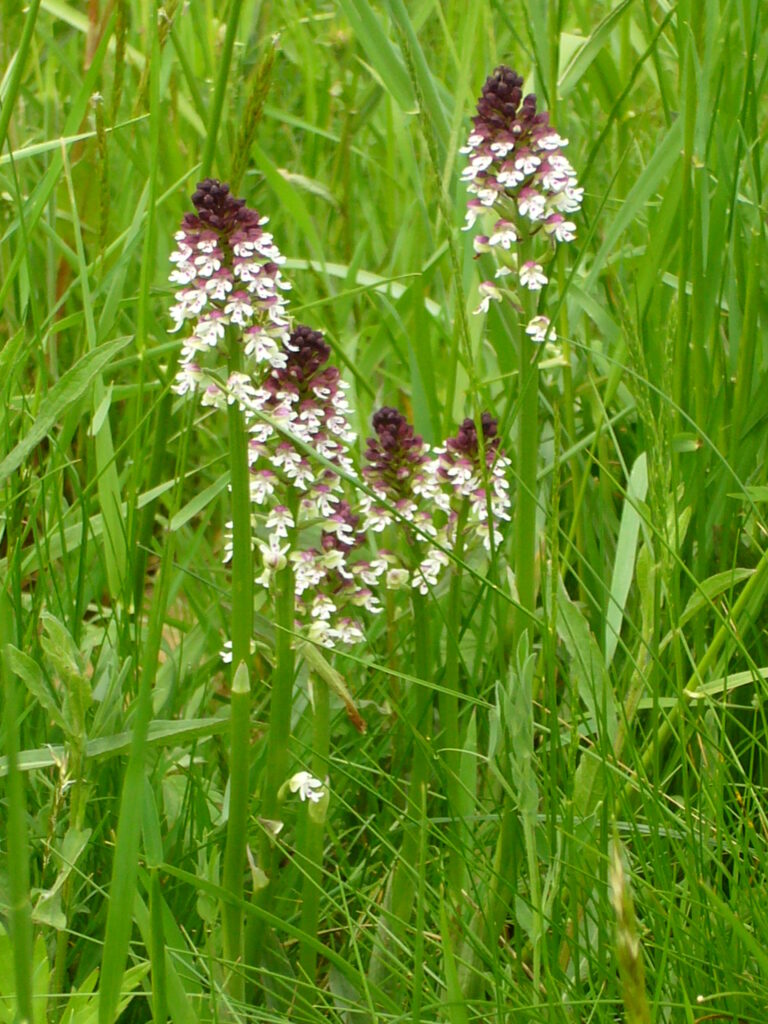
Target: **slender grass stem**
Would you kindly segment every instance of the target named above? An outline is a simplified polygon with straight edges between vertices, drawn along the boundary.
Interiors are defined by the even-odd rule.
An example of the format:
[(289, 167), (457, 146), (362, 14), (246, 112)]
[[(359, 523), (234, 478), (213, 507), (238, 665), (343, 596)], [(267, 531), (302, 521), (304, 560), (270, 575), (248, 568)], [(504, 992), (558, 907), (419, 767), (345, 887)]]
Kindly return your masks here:
[(168, 1014), (166, 955), (163, 922), (163, 904), (160, 873), (157, 867), (152, 867), (150, 875), (150, 920), (152, 941), (150, 953), (152, 966), (152, 1007), (154, 1024), (165, 1024)]
[(209, 176), (213, 167), (217, 141), (226, 90), (229, 79), (233, 52), (243, 0), (232, 0), (227, 13), (227, 27), (223, 47), (218, 59), (218, 75), (216, 82), (204, 150), (202, 158), (201, 173), (204, 179)]
[(13, 950), (13, 964), (16, 1000), (16, 1020), (33, 1021), (32, 955), (33, 939), (31, 909), (29, 895), (29, 855), (27, 825), (27, 812), (23, 777), (18, 767), (19, 739), (19, 711), (17, 703), (17, 681), (5, 656), (6, 645), (12, 641), (10, 626), (13, 620), (9, 601), (4, 590), (0, 590), (0, 665), (4, 682), (4, 695), (5, 745), (8, 770), (7, 797), (7, 864), (9, 896), (9, 921)]
[(535, 610), (535, 575), (538, 443), (539, 426), (538, 421), (539, 392), (537, 355), (524, 331), (518, 330), (520, 396), (517, 436), (517, 498), (515, 516), (515, 577), (520, 607), (515, 614), (515, 645), (525, 631), (532, 636), (533, 628), (532, 616)]

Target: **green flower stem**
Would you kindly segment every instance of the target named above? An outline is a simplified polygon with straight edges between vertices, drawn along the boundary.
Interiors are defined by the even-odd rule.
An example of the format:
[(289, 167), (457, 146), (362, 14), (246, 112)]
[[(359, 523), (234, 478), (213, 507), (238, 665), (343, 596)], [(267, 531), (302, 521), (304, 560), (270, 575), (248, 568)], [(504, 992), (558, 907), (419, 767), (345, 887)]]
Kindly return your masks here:
[[(559, 407), (562, 411), (562, 421), (565, 427), (568, 448), (575, 444), (577, 439), (577, 431), (575, 414), (576, 404), (573, 385), (572, 354), (569, 329), (567, 304), (563, 302), (561, 306), (557, 329), (563, 356), (562, 379), (563, 397)], [(576, 541), (576, 550), (585, 551), (583, 518), (580, 513), (580, 499), (584, 470), (577, 456), (570, 460), (570, 484), (566, 499), (568, 503), (566, 522), (570, 520)], [(558, 285), (561, 295), (567, 283), (565, 246), (560, 245), (556, 254)], [(587, 597), (581, 576), (578, 576), (579, 596), (582, 601), (587, 601)]]
[[(233, 675), (231, 696), (229, 806), (223, 863), (222, 887), (237, 900), (243, 900), (249, 799), (250, 695), (247, 665), (250, 659), (250, 649), (253, 626), (253, 568), (247, 432), (243, 414), (236, 402), (228, 407), (233, 541), (232, 570), (232, 611), (231, 630)], [(227, 902), (222, 909), (224, 959), (231, 964), (243, 963), (243, 915), (234, 902)], [(233, 998), (243, 998), (242, 972), (233, 971), (229, 990)], [(230, 371), (238, 370), (240, 363), (239, 341), (230, 335)]]
[(449, 600), (444, 688), (439, 695), (438, 701), (442, 730), (443, 750), (442, 754), (446, 769), (446, 790), (449, 812), (456, 824), (456, 842), (452, 843), (448, 867), (449, 889), (458, 897), (464, 885), (466, 873), (466, 858), (462, 853), (462, 848), (467, 839), (465, 818), (472, 811), (466, 807), (466, 794), (461, 783), (461, 763), (462, 749), (459, 720), (459, 674), (461, 622), (461, 599), (462, 577), (461, 566), (464, 550), (464, 534), (468, 509), (466, 500), (459, 513), (456, 530), (455, 557)]
[[(279, 811), (279, 789), (286, 779), (288, 770), (294, 674), (294, 652), (292, 642), (294, 623), (294, 576), (291, 565), (287, 563), (275, 576), (276, 589), (275, 610), (276, 621), (275, 652), (275, 664), (273, 676), (265, 773), (260, 816), (269, 819), (275, 819)], [(262, 861), (262, 867), (266, 870), (271, 858)], [(264, 849), (273, 849), (268, 837)]]
[[(538, 444), (539, 378), (537, 351), (522, 326), (518, 332), (520, 399), (517, 436), (517, 496), (515, 516), (515, 574), (519, 605), (515, 615), (514, 641), (515, 650), (520, 638), (526, 630), (532, 638), (535, 599), (536, 521)], [(526, 319), (528, 316), (530, 303), (526, 303)]]
[[(309, 941), (302, 941), (300, 951), (300, 964), (308, 982), (314, 984), (317, 967), (317, 932), (319, 916), (319, 899), (321, 888), (322, 864), (325, 828), (325, 804), (322, 800), (318, 805), (306, 804), (306, 821), (300, 853), (302, 857), (304, 872), (302, 892), (301, 929)], [(328, 684), (315, 675), (313, 679), (313, 747), (311, 769), (314, 776), (322, 780), (326, 777), (330, 745), (330, 707)]]
[[(414, 696), (412, 726), (414, 748), (411, 774), (406, 801), (406, 821), (400, 855), (394, 875), (392, 890), (392, 913), (405, 929), (412, 913), (416, 882), (425, 868), (420, 861), (420, 823), (422, 818), (430, 769), (429, 743), (431, 736), (431, 721), (433, 698), (432, 690), (426, 685), (419, 685)], [(426, 596), (415, 593), (412, 600), (415, 638), (414, 665), (416, 677), (426, 683), (431, 679), (431, 657), (429, 619)]]
[(152, 694), (156, 678), (171, 579), (174, 568), (175, 534), (170, 532), (166, 535), (159, 577), (153, 592), (146, 643), (141, 658), (141, 672), (132, 725), (132, 738), (130, 752), (123, 782), (117, 828), (99, 985), (98, 1024), (111, 1024), (116, 1018), (130, 942), (141, 829), (142, 802), (138, 797), (144, 784), (146, 743), (152, 712)]
[[(295, 666), (295, 655), (292, 642), (295, 610), (294, 577), (290, 561), (275, 574), (273, 583), (275, 596), (275, 658), (272, 679), (266, 761), (263, 777), (260, 811), (262, 822), (278, 820), (280, 812), (280, 788), (286, 780), (289, 762), (289, 747)], [(263, 875), (263, 885), (254, 894), (255, 903), (261, 909), (268, 910), (274, 900), (276, 888), (277, 853), (271, 831), (263, 824), (259, 841), (259, 867)], [(264, 917), (255, 915), (250, 918), (246, 943), (248, 964), (256, 966), (258, 962), (265, 933)], [(289, 544), (294, 539), (289, 535)]]

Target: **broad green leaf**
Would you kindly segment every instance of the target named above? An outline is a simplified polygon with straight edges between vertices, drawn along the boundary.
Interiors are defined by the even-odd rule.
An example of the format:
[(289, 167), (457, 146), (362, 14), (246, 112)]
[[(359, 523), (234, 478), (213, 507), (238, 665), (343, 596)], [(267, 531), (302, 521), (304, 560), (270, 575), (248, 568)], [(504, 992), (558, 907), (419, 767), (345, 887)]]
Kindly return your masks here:
[(79, 830), (71, 826), (65, 834), (63, 840), (54, 847), (55, 858), (59, 866), (57, 876), (52, 886), (41, 893), (33, 911), (33, 920), (41, 924), (45, 924), (58, 929), (65, 929), (67, 921), (61, 906), (62, 888), (86, 848), (92, 833), (91, 829)]
[(605, 729), (607, 739), (612, 744), (616, 734), (617, 720), (615, 698), (606, 670), (604, 660), (597, 644), (581, 611), (571, 600), (561, 580), (558, 579), (556, 631), (567, 649), (577, 685), (577, 691), (592, 720), (593, 727), (598, 730)]
[[(147, 743), (151, 746), (175, 743), (225, 733), (229, 727), (228, 713), (220, 717), (177, 721), (154, 720), (150, 725)], [(116, 756), (127, 752), (131, 746), (132, 732), (125, 732), (89, 740), (85, 747), (85, 758), (101, 759)], [(18, 759), (18, 768), (23, 771), (52, 767), (60, 763), (65, 754), (64, 745), (48, 745), (44, 748), (20, 752)], [(0, 779), (7, 774), (7, 760), (4, 756), (0, 760)]]
[(25, 684), (32, 695), (48, 713), (55, 723), (62, 729), (66, 729), (65, 722), (56, 698), (50, 689), (40, 666), (31, 657), (9, 643), (5, 648), (5, 656), (7, 665)]
[[(35, 940), (33, 956), (32, 975), (33, 1019), (34, 1024), (47, 1024), (47, 1007), (50, 985), (50, 969), (45, 940), (42, 934)], [(13, 962), (13, 950), (10, 938), (4, 928), (0, 925), (0, 1024), (16, 1024), (15, 1004), (16, 991)]]
[(82, 356), (59, 380), (49, 391), (32, 426), (0, 464), (0, 483), (4, 480), (22, 464), (33, 450), (51, 431), (57, 421), (72, 403), (76, 402), (84, 395), (98, 375), (105, 369), (114, 356), (128, 345), (132, 338), (124, 337), (104, 344)]
[(582, 752), (575, 774), (573, 788), (573, 800), (574, 808), (582, 819), (588, 818), (595, 810), (604, 797), (605, 788), (604, 761), (591, 750), (585, 748)]
[(727, 496), (741, 501), (758, 502), (768, 502), (768, 485), (752, 485), (744, 487), (744, 492), (732, 493)]
[(642, 453), (637, 459), (630, 473), (618, 537), (605, 625), (605, 667), (611, 664), (619, 639), (627, 599), (633, 577), (641, 520), (637, 503), (645, 501), (648, 485), (646, 453)]

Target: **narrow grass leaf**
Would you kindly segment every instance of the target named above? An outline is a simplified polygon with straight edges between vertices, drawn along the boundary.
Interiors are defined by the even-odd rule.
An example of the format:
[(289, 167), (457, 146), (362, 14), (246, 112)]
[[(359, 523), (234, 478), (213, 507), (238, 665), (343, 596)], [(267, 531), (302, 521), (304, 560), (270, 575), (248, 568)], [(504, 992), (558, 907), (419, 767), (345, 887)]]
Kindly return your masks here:
[(4, 147), (7, 132), (11, 116), (19, 90), (35, 28), (38, 13), (40, 5), (40, 0), (32, 0), (26, 12), (26, 17), (21, 39), (17, 50), (13, 58), (11, 76), (0, 106), (0, 153)]
[(405, 4), (402, 0), (387, 0), (390, 14), (400, 30), (407, 45), (407, 50), (424, 107), (438, 140), (442, 159), (445, 155), (449, 131), (445, 107), (439, 95), (438, 83), (430, 68)]
[(416, 104), (408, 74), (399, 51), (388, 37), (371, 5), (365, 0), (339, 0), (341, 7), (344, 11), (381, 85), (392, 97), (401, 109), (408, 114), (414, 112)]
[(192, 519), (198, 515), (228, 486), (230, 479), (230, 473), (225, 473), (221, 477), (198, 494), (188, 502), (177, 512), (172, 516), (169, 527), (171, 532), (176, 532), (184, 526)]
[(578, 85), (582, 78), (602, 49), (608, 44), (612, 32), (620, 20), (635, 0), (622, 0), (619, 4), (611, 10), (569, 60), (561, 74), (558, 86), (560, 96), (565, 97)]
[(606, 667), (610, 666), (618, 643), (627, 600), (633, 577), (641, 519), (637, 503), (645, 501), (648, 485), (647, 459), (645, 453), (640, 453), (630, 473), (620, 525), (606, 616), (604, 645)]
[(601, 246), (595, 257), (592, 267), (583, 286), (586, 293), (594, 289), (599, 274), (605, 269), (608, 262), (616, 258), (615, 251), (618, 240), (625, 230), (634, 222), (641, 218), (645, 205), (661, 184), (679, 158), (683, 139), (683, 119), (678, 119), (672, 125), (653, 153), (645, 168), (638, 178), (613, 220), (607, 229)]
[(13, 946), (12, 973), (15, 980), (15, 1006), (14, 1019), (31, 1021), (33, 1017), (33, 998), (32, 965), (33, 938), (29, 889), (30, 879), (27, 810), (24, 780), (18, 764), (20, 707), (17, 701), (18, 685), (6, 652), (12, 635), (12, 618), (10, 602), (4, 590), (0, 590), (0, 674), (3, 682), (4, 698), (3, 717), (8, 769), (6, 845), (7, 851), (6, 863), (9, 904), (8, 924)]
[(446, 908), (445, 901), (441, 899), (440, 906), (440, 917), (443, 960), (446, 991), (446, 997), (443, 1001), (442, 1007), (450, 1024), (468, 1024), (468, 1017), (464, 997), (460, 986), (452, 935), (452, 928)]

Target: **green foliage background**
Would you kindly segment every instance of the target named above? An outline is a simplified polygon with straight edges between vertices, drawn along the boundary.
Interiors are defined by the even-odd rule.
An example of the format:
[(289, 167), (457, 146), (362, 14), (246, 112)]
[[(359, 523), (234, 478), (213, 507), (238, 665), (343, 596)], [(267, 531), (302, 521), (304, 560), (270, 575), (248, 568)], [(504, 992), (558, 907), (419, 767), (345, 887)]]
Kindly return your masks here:
[[(765, 1021), (768, 1008), (765, 629), (768, 372), (765, 209), (767, 37), (761, 0), (475, 3), (454, 0), (192, 3), (4, 1), (0, 42), (0, 563), (4, 698), (1, 913), (15, 940), (0, 931), (0, 1021), (33, 1004), (36, 1019), (96, 1020), (99, 990), (123, 991), (123, 1020), (298, 1020)], [(479, 275), (463, 222), (460, 148), (483, 79), (501, 61), (517, 68), (563, 135), (586, 193), (576, 243), (560, 254), (556, 278), (558, 348), (541, 356), (537, 550), (538, 612), (533, 661), (518, 660), (512, 641), (515, 569), (510, 536), (488, 578), (465, 575), (457, 605), (441, 592), (428, 604), (435, 642), (419, 685), (417, 639), (407, 610), (394, 606), (368, 644), (334, 661), (369, 727), (362, 736), (332, 703), (331, 797), (318, 890), (318, 976), (303, 977), (297, 957), (306, 809), (287, 808), (280, 899), (260, 973), (241, 1007), (228, 990), (218, 927), (229, 695), (218, 652), (228, 627), (230, 593), (222, 556), (228, 444), (219, 420), (182, 406), (169, 391), (179, 343), (168, 332), (167, 253), (203, 165), (266, 215), (288, 262), (294, 316), (324, 331), (347, 380), (361, 438), (379, 405), (400, 405), (431, 444), (441, 441), (464, 416), (491, 409), (511, 454), (521, 430), (516, 359), (502, 315), (471, 317)], [(432, 737), (429, 789), (417, 821), (405, 796), (413, 749), (424, 742), (409, 716), (419, 688), (442, 689), (447, 650), (458, 645), (462, 749), (457, 761)], [(258, 792), (269, 691), (271, 623), (257, 617), (250, 780)], [(407, 830), (416, 829), (415, 912), (401, 928), (388, 912), (385, 894)], [(136, 896), (112, 869), (120, 793), (136, 817)], [(101, 956), (110, 894), (130, 933), (128, 974)], [(301, 767), (312, 744), (305, 665), (295, 687), (291, 757)], [(125, 773), (142, 677), (152, 696), (147, 743)], [(462, 810), (448, 805), (449, 772), (460, 782)]]

